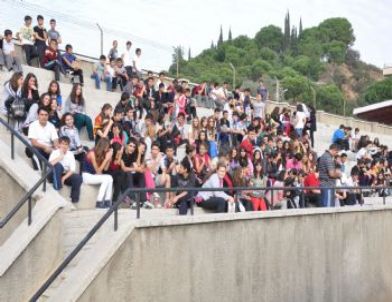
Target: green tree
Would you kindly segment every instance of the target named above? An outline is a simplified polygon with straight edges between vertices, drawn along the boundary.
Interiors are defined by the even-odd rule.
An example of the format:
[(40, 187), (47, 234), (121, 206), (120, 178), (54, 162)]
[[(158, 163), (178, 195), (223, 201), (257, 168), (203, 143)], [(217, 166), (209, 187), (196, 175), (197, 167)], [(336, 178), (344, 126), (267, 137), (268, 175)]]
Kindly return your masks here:
[(264, 74), (268, 72), (272, 69), (272, 66), (267, 62), (263, 60), (259, 59), (252, 64), (251, 69), (251, 75), (250, 73), (251, 79), (256, 81), (262, 77), (263, 75)]
[(345, 18), (330, 18), (322, 22), (318, 27), (320, 34), (321, 41), (324, 43), (328, 43), (334, 41), (338, 41), (343, 43), (347, 47), (352, 45), (355, 41), (355, 37), (353, 31), (352, 24)]
[(282, 49), (283, 34), (280, 28), (276, 26), (272, 25), (268, 25), (270, 26), (264, 27), (256, 34), (255, 39), (256, 44), (261, 48), (262, 47), (267, 47), (279, 53)]
[(264, 47), (259, 50), (259, 54), (260, 58), (271, 63), (272, 62), (274, 62), (277, 58), (278, 57), (275, 51), (274, 51), (267, 47)]
[(287, 50), (290, 48), (291, 36), (290, 16), (289, 12), (288, 11), (285, 17), (284, 26), (284, 35), (283, 46), (283, 50)]
[(367, 88), (364, 93), (363, 96), (364, 101), (368, 104), (371, 104), (384, 101), (387, 100), (391, 100), (392, 98), (392, 78), (387, 78), (383, 80), (375, 83), (374, 83)]
[(228, 37), (228, 41), (231, 42), (232, 40), (232, 34), (231, 27), (229, 28)]
[(328, 112), (336, 114), (343, 114), (343, 110), (345, 101), (344, 96), (340, 89), (334, 84), (327, 85), (317, 86), (316, 93), (317, 107), (322, 109)]
[(291, 32), (290, 45), (291, 52), (293, 55), (297, 55), (298, 53), (298, 36), (297, 29), (294, 25)]
[(300, 99), (303, 94), (307, 93), (308, 89), (309, 91), (309, 86), (308, 82), (305, 77), (301, 76), (289, 76), (282, 79), (282, 87), (287, 90), (285, 94), (285, 97), (294, 101), (294, 102)]
[(299, 28), (298, 37), (302, 37), (301, 36), (303, 32), (303, 31), (302, 16), (300, 19)]
[(347, 49), (346, 45), (342, 42), (338, 41), (331, 41), (333, 42), (325, 43), (323, 49), (324, 49), (324, 53), (328, 58), (330, 62), (341, 64), (345, 62), (346, 55)]
[(223, 42), (223, 33), (222, 24), (220, 27), (220, 33), (218, 39), (217, 46), (220, 46)]

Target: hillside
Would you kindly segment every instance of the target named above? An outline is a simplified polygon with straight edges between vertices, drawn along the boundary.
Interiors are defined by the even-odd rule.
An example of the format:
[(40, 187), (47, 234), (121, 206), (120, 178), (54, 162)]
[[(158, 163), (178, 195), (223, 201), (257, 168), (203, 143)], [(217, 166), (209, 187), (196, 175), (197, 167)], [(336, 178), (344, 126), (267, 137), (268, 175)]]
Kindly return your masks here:
[[(353, 107), (371, 102), (364, 97), (369, 86), (382, 79), (382, 73), (380, 69), (361, 61), (359, 52), (353, 49), (355, 38), (354, 31), (350, 22), (344, 18), (336, 18), (326, 19), (317, 26), (303, 29), (301, 19), (298, 27), (290, 24), (289, 12), (284, 19), (285, 29), (272, 25), (261, 28), (252, 39), (243, 35), (232, 39), (231, 29), (228, 34), (228, 38), (224, 41), (222, 27), (217, 43), (212, 42), (210, 48), (203, 51), (196, 57), (190, 58), (190, 52), (186, 61), (184, 57), (184, 52), (181, 46), (175, 48), (172, 64), (169, 69), (171, 76), (177, 76), (177, 58), (179, 70), (178, 76), (187, 78), (195, 82), (212, 81), (233, 83), (233, 72), (231, 64), (235, 67), (236, 74), (235, 85), (240, 86), (254, 88), (258, 80), (262, 79), (269, 89), (271, 98), (289, 101), (295, 101), (300, 100), (314, 105), (318, 108), (334, 113), (350, 115)], [(276, 87), (280, 87), (281, 91), (276, 92)]]

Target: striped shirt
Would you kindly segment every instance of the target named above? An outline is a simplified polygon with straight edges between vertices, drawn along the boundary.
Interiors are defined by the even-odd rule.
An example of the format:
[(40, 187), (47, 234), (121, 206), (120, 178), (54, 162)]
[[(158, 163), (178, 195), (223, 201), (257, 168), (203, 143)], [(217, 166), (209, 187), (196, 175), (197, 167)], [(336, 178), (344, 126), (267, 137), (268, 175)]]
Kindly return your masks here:
[(326, 185), (335, 186), (336, 183), (335, 179), (330, 177), (329, 175), (329, 171), (334, 171), (336, 168), (334, 159), (329, 151), (327, 151), (320, 157), (319, 162), (319, 179), (321, 184)]

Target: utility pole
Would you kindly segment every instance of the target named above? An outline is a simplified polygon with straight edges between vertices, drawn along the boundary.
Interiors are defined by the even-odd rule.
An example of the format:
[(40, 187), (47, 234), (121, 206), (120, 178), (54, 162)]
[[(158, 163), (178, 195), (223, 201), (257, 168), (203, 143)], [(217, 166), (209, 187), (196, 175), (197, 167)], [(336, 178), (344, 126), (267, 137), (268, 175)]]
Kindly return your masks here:
[(99, 24), (97, 22), (96, 24), (100, 32), (100, 43), (101, 55), (103, 55), (103, 30)]
[(229, 64), (233, 71), (233, 90), (235, 89), (236, 79), (236, 70), (233, 64), (230, 62)]

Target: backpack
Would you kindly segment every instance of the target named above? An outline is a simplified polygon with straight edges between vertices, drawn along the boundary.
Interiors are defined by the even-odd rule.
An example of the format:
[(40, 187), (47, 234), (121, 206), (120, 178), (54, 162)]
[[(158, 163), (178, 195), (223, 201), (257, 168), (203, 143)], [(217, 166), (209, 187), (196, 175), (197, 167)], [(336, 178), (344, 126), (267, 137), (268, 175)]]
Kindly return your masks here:
[(20, 121), (25, 119), (26, 115), (26, 104), (24, 99), (16, 96), (10, 105), (10, 107), (9, 114), (12, 119)]

